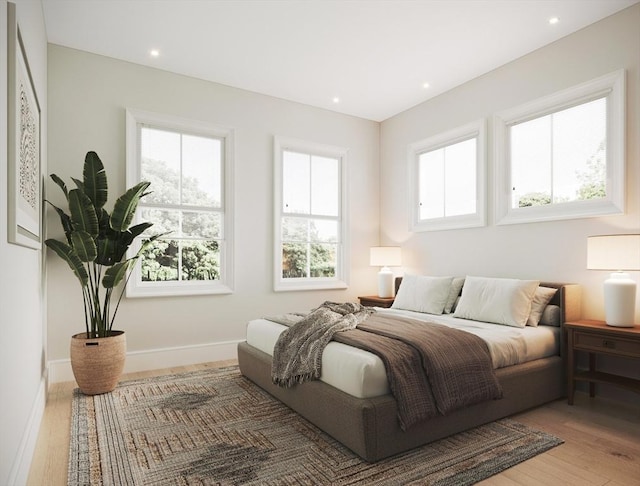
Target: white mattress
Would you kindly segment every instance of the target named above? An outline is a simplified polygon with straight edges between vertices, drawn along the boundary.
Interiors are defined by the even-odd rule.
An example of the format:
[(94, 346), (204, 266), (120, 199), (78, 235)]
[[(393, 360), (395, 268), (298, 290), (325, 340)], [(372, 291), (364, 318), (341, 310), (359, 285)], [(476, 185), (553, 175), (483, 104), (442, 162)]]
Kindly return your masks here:
[[(545, 326), (518, 328), (456, 318), (446, 315), (431, 315), (402, 310), (377, 308), (378, 313), (390, 315), (400, 315), (426, 321), (434, 322), (469, 332), (478, 336), (487, 343), (495, 369), (559, 354), (560, 344), (560, 327)], [(369, 398), (389, 393), (389, 389), (384, 365), (381, 359), (375, 354), (340, 343), (331, 341), (325, 349), (322, 358), (322, 381), (358, 398)], [(252, 346), (272, 356), (275, 343), (286, 327), (265, 319), (257, 319), (249, 322), (247, 329), (247, 343)]]

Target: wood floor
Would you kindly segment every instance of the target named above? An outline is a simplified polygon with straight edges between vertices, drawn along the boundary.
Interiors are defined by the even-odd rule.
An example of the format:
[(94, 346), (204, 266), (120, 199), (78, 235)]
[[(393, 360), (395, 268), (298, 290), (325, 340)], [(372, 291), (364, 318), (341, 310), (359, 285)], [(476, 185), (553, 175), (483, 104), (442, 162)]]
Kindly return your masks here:
[[(577, 393), (574, 406), (567, 405), (566, 400), (560, 400), (512, 417), (518, 421), (562, 438), (565, 443), (480, 483), (484, 486), (519, 485), (575, 485), (640, 486), (640, 404), (635, 405), (615, 402), (600, 398), (590, 399), (587, 394)], [(28, 481), (28, 486), (53, 486), (66, 484), (70, 429), (71, 397), (75, 382), (55, 384), (51, 387)], [(133, 379), (230, 365), (236, 362), (227, 361), (124, 375), (123, 379)]]

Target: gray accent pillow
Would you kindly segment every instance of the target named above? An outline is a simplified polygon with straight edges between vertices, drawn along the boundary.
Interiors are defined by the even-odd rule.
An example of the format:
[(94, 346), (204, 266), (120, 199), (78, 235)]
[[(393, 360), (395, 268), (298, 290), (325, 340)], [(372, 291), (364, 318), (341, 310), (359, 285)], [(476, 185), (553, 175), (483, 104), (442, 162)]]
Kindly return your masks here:
[(460, 295), (460, 292), (464, 284), (465, 278), (463, 277), (454, 277), (451, 284), (447, 301), (443, 312), (446, 314), (452, 313), (455, 304), (457, 299)]
[(538, 287), (534, 295), (531, 305), (531, 311), (527, 323), (528, 326), (537, 327), (544, 311), (547, 305), (556, 293), (557, 289), (545, 287)]

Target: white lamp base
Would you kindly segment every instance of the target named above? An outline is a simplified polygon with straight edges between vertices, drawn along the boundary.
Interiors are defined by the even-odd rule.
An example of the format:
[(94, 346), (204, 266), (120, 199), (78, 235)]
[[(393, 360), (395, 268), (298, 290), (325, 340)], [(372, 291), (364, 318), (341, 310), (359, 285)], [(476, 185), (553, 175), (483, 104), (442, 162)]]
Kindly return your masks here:
[(378, 273), (378, 297), (385, 298), (390, 298), (394, 296), (393, 279), (393, 274), (389, 267), (384, 266)]
[(606, 324), (610, 326), (623, 327), (634, 327), (636, 284), (629, 274), (624, 272), (613, 272), (610, 276), (604, 283), (604, 296), (605, 316)]

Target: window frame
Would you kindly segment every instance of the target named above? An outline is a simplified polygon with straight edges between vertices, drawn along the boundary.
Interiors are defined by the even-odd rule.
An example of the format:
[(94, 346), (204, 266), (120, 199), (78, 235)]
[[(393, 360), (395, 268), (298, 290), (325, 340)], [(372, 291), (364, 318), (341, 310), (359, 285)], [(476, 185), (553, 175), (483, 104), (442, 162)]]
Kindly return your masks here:
[[(274, 136), (274, 292), (291, 291), (340, 289), (348, 288), (349, 276), (349, 241), (347, 177), (347, 149), (288, 137)], [(336, 265), (336, 275), (332, 277), (309, 277), (290, 279), (283, 279), (282, 274), (282, 221), (284, 217), (300, 217), (308, 219), (317, 219), (311, 214), (307, 215), (285, 214), (283, 210), (283, 154), (287, 151), (338, 159), (339, 167), (338, 173), (339, 177), (338, 234)]]
[[(596, 217), (608, 215), (624, 214), (626, 193), (625, 180), (625, 70), (622, 69), (575, 86), (501, 112), (494, 115), (495, 203), (495, 216), (496, 224), (501, 225)], [(510, 127), (516, 124), (526, 122), (601, 98), (607, 98), (607, 118), (606, 147), (607, 157), (605, 198), (554, 203), (542, 206), (511, 208), (512, 193), (510, 149)]]
[[(409, 216), (409, 230), (415, 232), (434, 231), (481, 227), (486, 225), (486, 167), (487, 163), (486, 152), (486, 123), (485, 119), (481, 119), (408, 145), (408, 158)], [(468, 140), (476, 138), (476, 206), (475, 213), (426, 219), (420, 219), (420, 156), (424, 153), (447, 147)]]
[[(140, 136), (142, 127), (171, 131), (178, 133), (220, 139), (222, 143), (222, 199), (220, 212), (223, 216), (222, 237), (219, 244), (220, 252), (220, 279), (213, 281), (199, 281), (189, 280), (153, 282), (142, 282), (141, 277), (140, 264), (136, 264), (126, 287), (126, 297), (152, 297), (215, 294), (231, 294), (234, 290), (234, 202), (233, 186), (234, 174), (233, 168), (234, 144), (234, 130), (205, 122), (134, 109), (126, 109), (126, 183), (128, 188), (141, 180)], [(128, 258), (134, 256), (141, 244), (138, 237), (129, 250)], [(137, 210), (135, 220), (140, 218)]]

